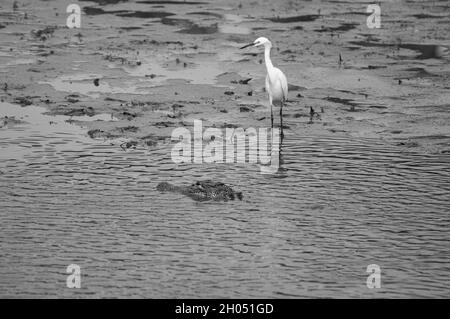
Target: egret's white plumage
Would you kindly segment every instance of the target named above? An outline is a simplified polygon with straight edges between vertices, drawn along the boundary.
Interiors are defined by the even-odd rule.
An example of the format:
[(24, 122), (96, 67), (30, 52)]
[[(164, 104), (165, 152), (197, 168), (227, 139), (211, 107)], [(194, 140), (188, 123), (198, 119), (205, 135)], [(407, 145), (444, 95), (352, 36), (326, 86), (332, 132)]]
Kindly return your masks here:
[(287, 79), (283, 72), (279, 69), (273, 66), (270, 56), (270, 53), (272, 46), (271, 42), (265, 37), (260, 37), (254, 41), (254, 42), (243, 47), (240, 49), (250, 46), (255, 46), (255, 47), (263, 45), (265, 50), (264, 52), (265, 56), (265, 63), (267, 72), (265, 86), (269, 96), (269, 102), (271, 110), (271, 126), (273, 129), (273, 107), (279, 105), (280, 109), (280, 120), (281, 136), (283, 136), (282, 111), (283, 106), (287, 100), (288, 92), (288, 84)]

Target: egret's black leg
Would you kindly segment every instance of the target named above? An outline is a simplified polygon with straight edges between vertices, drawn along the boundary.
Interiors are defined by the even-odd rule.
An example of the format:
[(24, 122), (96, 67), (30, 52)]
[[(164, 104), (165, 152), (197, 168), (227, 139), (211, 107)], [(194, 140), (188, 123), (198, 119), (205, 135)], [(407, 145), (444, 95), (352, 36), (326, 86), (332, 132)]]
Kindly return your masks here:
[(272, 104), (270, 104), (271, 112), (271, 129), (273, 129), (273, 113)]
[(283, 140), (284, 135), (283, 130), (283, 117), (282, 113), (283, 105), (281, 102), (280, 109), (280, 131), (281, 129), (280, 135)]

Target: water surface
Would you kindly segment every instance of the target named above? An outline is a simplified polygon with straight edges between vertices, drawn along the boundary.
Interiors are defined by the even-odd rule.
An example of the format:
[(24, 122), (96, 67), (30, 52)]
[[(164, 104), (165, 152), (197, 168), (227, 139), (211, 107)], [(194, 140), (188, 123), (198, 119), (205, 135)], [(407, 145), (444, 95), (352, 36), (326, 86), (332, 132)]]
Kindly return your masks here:
[[(377, 140), (321, 136), (299, 136), (288, 130), (282, 149), (282, 168), (277, 175), (262, 175), (257, 164), (174, 164), (169, 156), (172, 145), (162, 143), (150, 149), (123, 150), (116, 144), (105, 141), (88, 139), (83, 128), (64, 122), (68, 117), (45, 116), (32, 106), (24, 108), (3, 103), (1, 115), (17, 116), (28, 123), (0, 129), (0, 240), (1, 244), (0, 283), (2, 297), (244, 297), (449, 297), (449, 190), (450, 172), (448, 154), (430, 155), (402, 152)], [(223, 181), (243, 192), (244, 201), (199, 203), (178, 194), (161, 194), (154, 189), (162, 181), (187, 185), (205, 177)], [(366, 287), (366, 266), (375, 263), (382, 268), (382, 289), (370, 290)], [(82, 289), (66, 289), (66, 266), (74, 263), (81, 266)], [(52, 125), (43, 125), (48, 121), (57, 122)]]

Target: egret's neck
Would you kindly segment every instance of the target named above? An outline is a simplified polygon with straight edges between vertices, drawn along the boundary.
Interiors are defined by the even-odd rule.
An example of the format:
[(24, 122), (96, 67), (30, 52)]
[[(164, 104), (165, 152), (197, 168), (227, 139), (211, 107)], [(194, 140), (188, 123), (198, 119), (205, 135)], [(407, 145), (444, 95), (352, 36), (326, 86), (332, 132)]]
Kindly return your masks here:
[(265, 62), (267, 70), (269, 70), (273, 68), (273, 64), (272, 64), (270, 56), (271, 47), (272, 46), (268, 45), (266, 46), (265, 47)]

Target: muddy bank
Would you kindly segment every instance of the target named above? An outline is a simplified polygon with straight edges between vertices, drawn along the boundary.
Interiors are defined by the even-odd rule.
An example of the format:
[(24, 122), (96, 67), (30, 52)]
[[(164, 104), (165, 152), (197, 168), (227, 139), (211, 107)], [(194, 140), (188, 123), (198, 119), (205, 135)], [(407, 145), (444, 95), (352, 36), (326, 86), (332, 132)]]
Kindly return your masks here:
[[(171, 132), (175, 127), (191, 126), (195, 119), (204, 120), (204, 127), (266, 127), (270, 124), (264, 82), (265, 71), (262, 51), (254, 48), (244, 52), (237, 48), (263, 34), (273, 41), (272, 59), (287, 75), (290, 84), (289, 101), (285, 111), (286, 134), (309, 135), (371, 137), (384, 140), (407, 151), (446, 153), (450, 151), (448, 119), (450, 101), (449, 84), (449, 16), (444, 14), (447, 4), (443, 2), (424, 3), (411, 1), (382, 4), (382, 29), (368, 29), (366, 25), (366, 6), (363, 2), (327, 1), (278, 2), (258, 1), (251, 4), (237, 1), (214, 2), (192, 1), (80, 1), (83, 12), (81, 29), (68, 29), (65, 25), (65, 3), (42, 1), (7, 1), (0, 4), (0, 96), (1, 100), (25, 107), (32, 104), (46, 107), (50, 114), (73, 116), (93, 116), (97, 114), (110, 114), (115, 121), (77, 121), (93, 139), (127, 138), (130, 146), (152, 147), (158, 143), (169, 142)], [(311, 117), (311, 108), (320, 116)], [(135, 3), (131, 11), (129, 2)]]

